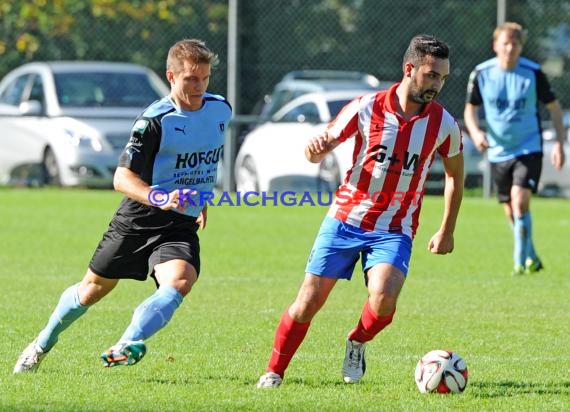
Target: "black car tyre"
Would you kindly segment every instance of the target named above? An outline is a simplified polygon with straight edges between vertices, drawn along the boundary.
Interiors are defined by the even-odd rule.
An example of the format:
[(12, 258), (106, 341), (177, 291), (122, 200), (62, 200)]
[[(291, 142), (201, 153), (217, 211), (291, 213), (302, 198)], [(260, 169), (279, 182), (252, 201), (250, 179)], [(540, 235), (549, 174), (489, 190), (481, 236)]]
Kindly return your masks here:
[(47, 147), (44, 153), (43, 162), (44, 178), (46, 185), (50, 185), (61, 186), (61, 179), (59, 166), (58, 161), (53, 150), (49, 147)]
[(319, 165), (318, 178), (317, 187), (319, 191), (334, 192), (337, 190), (341, 183), (341, 179), (340, 170), (338, 163), (335, 156), (330, 153)]

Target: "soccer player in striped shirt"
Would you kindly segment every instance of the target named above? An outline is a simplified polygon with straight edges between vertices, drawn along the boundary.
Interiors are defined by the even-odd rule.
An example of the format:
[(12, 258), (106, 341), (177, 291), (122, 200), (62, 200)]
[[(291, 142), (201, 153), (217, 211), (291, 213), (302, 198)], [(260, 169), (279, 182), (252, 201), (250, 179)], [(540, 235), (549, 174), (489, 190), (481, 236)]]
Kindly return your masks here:
[(310, 162), (320, 162), (332, 150), (347, 139), (355, 139), (354, 160), (321, 226), (308, 260), (305, 277), (296, 299), (283, 313), (275, 334), (274, 344), (266, 371), (257, 382), (257, 388), (275, 388), (281, 384), (287, 367), (306, 334), (313, 318), (323, 305), (339, 279), (350, 279), (356, 263), (361, 258), (368, 295), (356, 326), (348, 333), (342, 375), (345, 383), (358, 383), (365, 372), (365, 345), (392, 322), (398, 297), (407, 276), (413, 240), (418, 226), (424, 185), (436, 153), (441, 156), (445, 171), (444, 211), (440, 228), (428, 242), (428, 251), (437, 254), (447, 254), (454, 250), (454, 231), (463, 193), (463, 160), (461, 134), (457, 121), (435, 100), (450, 72), (449, 47), (431, 35), (418, 35), (412, 39), (403, 59), (403, 79), (389, 89), (360, 97), (347, 104), (322, 134), (314, 137), (308, 142), (305, 153)]
[[(549, 112), (557, 134), (550, 160), (557, 170), (561, 170), (565, 162), (565, 154), (563, 149), (564, 133), (561, 107), (545, 75), (537, 63), (520, 56), (525, 38), (522, 26), (513, 22), (506, 22), (495, 29), (493, 36), (493, 49), (496, 56), (476, 66), (469, 79), (464, 117), (470, 137), (480, 151), (486, 151), (499, 200), (503, 205), (506, 216), (513, 228), (514, 245), (513, 258), (514, 262), (513, 275), (537, 272), (544, 267), (535, 250), (532, 238), (532, 221), (530, 207), (531, 195), (537, 191), (542, 168), (542, 138), (539, 111), (539, 102), (543, 103)], [(486, 132), (479, 127), (478, 109), (481, 105), (485, 110)]]

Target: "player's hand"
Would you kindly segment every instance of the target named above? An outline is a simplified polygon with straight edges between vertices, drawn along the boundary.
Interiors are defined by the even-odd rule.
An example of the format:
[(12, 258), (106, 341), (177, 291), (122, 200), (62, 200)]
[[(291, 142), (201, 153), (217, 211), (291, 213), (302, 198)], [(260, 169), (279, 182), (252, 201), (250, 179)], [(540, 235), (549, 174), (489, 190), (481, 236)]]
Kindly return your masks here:
[(168, 194), (168, 198), (164, 204), (160, 205), (160, 209), (165, 210), (171, 210), (175, 209), (181, 212), (184, 212), (189, 204), (192, 204), (190, 196), (198, 193), (194, 190), (188, 189), (176, 189)]
[(551, 156), (551, 162), (555, 169), (561, 171), (565, 163), (565, 154), (563, 146), (560, 142), (556, 142), (553, 147), (552, 149)]
[(470, 136), (474, 144), (478, 151), (482, 152), (486, 151), (489, 147), (489, 145), (488, 141), (486, 137), (486, 133), (480, 130), (479, 131), (474, 134), (474, 135)]
[(443, 255), (452, 252), (454, 248), (454, 239), (453, 234), (447, 234), (440, 231), (434, 234), (428, 243), (428, 251), (435, 254), (439, 254)]
[(201, 230), (203, 230), (206, 228), (207, 220), (207, 204), (206, 204), (198, 216), (196, 220), (196, 223), (198, 223)]
[(328, 150), (328, 142), (327, 144), (328, 137), (326, 132), (324, 132), (310, 139), (307, 145), (307, 149), (311, 155), (318, 155), (324, 153)]

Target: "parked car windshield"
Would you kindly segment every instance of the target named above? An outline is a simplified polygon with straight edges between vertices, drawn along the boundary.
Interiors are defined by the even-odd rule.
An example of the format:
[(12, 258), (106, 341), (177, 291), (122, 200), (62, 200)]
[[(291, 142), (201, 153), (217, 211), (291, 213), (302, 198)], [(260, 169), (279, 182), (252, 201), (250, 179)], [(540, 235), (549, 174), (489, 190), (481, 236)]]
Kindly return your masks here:
[(343, 107), (351, 101), (353, 99), (344, 99), (340, 100), (336, 100), (330, 101), (327, 103), (331, 117), (331, 119), (334, 119)]
[(83, 72), (81, 73), (58, 73), (54, 74), (57, 96), (61, 107), (143, 107), (162, 97), (152, 86), (147, 76), (143, 73), (117, 73)]

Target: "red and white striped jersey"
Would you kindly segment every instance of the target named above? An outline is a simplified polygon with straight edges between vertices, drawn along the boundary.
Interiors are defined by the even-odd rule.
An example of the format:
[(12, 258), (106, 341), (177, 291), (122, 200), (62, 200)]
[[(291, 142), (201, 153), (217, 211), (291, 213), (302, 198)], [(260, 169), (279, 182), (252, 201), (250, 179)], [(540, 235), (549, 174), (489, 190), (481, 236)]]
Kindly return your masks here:
[(328, 215), (364, 230), (373, 231), (377, 230), (403, 233), (413, 238), (418, 226), (425, 182), (436, 152), (443, 157), (451, 157), (459, 154), (462, 150), (461, 132), (457, 121), (437, 102), (427, 103), (421, 113), (406, 121), (396, 111), (396, 90), (398, 83), (389, 89), (357, 98), (345, 106), (339, 114), (328, 126), (328, 132), (341, 141), (351, 138), (355, 139), (353, 163), (336, 195), (336, 199), (329, 210)]

